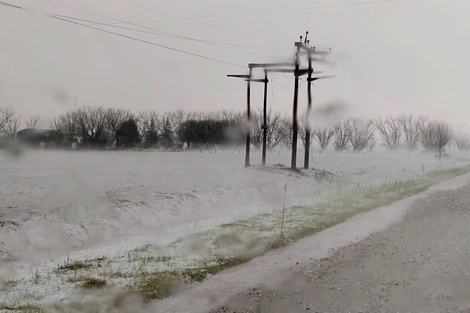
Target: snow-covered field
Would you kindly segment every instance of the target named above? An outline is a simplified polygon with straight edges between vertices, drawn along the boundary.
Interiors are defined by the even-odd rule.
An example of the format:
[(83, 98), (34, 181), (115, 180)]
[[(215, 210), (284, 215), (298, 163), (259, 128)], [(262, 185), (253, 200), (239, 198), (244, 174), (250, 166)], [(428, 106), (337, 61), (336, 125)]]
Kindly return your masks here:
[[(238, 151), (226, 151), (214, 153), (129, 152), (87, 152), (27, 151), (17, 159), (0, 153), (0, 291), (0, 304), (18, 305), (54, 303), (67, 300), (82, 275), (106, 276), (109, 284), (119, 287), (127, 286), (130, 273), (144, 269), (161, 271), (192, 265), (209, 254), (209, 248), (196, 239), (221, 225), (226, 225), (266, 213), (280, 212), (284, 204), (285, 188), (287, 184), (286, 207), (300, 206), (307, 207), (333, 199), (360, 186), (374, 187), (382, 184), (417, 179), (432, 171), (463, 166), (470, 162), (464, 155), (439, 161), (432, 155), (402, 152), (391, 154), (384, 151), (364, 154), (344, 153), (313, 154), (312, 170), (296, 173), (282, 168), (290, 164), (289, 153), (268, 154), (268, 167), (243, 168), (244, 155)], [(253, 153), (252, 164), (259, 164), (260, 154)], [(69, 265), (87, 261), (77, 270)], [(149, 262), (150, 251), (153, 259)]]

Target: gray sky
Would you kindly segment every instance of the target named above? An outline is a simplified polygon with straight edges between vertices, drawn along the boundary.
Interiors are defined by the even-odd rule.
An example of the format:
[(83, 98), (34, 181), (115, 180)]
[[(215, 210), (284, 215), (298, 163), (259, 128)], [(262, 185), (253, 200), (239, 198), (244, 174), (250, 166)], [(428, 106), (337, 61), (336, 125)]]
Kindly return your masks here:
[[(339, 75), (334, 79), (318, 81), (314, 89), (314, 106), (328, 101), (345, 100), (351, 107), (349, 114), (369, 116), (408, 113), (425, 115), (446, 120), (459, 128), (470, 122), (469, 91), (466, 74), (470, 72), (470, 41), (468, 37), (470, 0), (400, 0), (396, 1), (364, 0), (301, 0), (295, 1), (267, 0), (179, 0), (175, 1), (137, 0), (4, 0), (29, 10), (20, 10), (0, 5), (0, 105), (12, 107), (24, 117), (39, 114), (45, 119), (74, 107), (75, 97), (80, 105), (128, 108), (135, 112), (154, 109), (161, 112), (178, 109), (193, 110), (245, 109), (245, 85), (243, 81), (225, 78), (228, 73), (246, 73), (246, 64), (253, 62), (287, 61), (293, 59), (294, 43), (306, 30), (310, 31), (310, 43), (320, 48), (332, 48), (335, 53), (330, 57), (337, 62), (334, 68), (317, 66), (324, 72)], [(293, 82), (292, 77), (275, 75), (269, 90), (270, 104), (275, 110), (291, 113)], [(226, 64), (189, 55), (50, 18), (48, 12), (116, 26), (120, 28), (74, 20), (80, 23), (139, 39), (234, 64)], [(262, 105), (262, 85), (255, 85), (252, 100), (255, 107)], [(306, 82), (301, 82), (300, 111), (306, 108)], [(169, 34), (227, 44), (210, 44), (175, 37)]]

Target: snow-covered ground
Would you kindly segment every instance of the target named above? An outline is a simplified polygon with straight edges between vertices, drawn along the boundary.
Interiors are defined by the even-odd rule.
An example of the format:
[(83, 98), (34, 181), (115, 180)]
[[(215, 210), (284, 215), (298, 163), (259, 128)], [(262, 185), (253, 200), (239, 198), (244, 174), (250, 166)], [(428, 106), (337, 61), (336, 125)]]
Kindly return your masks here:
[[(330, 199), (357, 186), (371, 186), (417, 178), (430, 171), (461, 166), (470, 162), (465, 156), (446, 159), (439, 162), (433, 155), (379, 152), (361, 154), (347, 153), (338, 154), (334, 153), (314, 154), (311, 166), (316, 169), (298, 173), (288, 171), (280, 165), (290, 166), (289, 153), (268, 154), (268, 167), (243, 168), (244, 155), (237, 150), (211, 153), (133, 152), (28, 151), (18, 159), (0, 153), (0, 281), (9, 282), (15, 286), (4, 289), (0, 298), (0, 304), (43, 303), (65, 300), (71, 286), (65, 288), (56, 272), (58, 268), (72, 260), (119, 260), (112, 270), (126, 272), (126, 264), (131, 263), (140, 247), (150, 244), (161, 247), (224, 223), (229, 223), (268, 212), (280, 211), (283, 207), (285, 186), (287, 185), (286, 206), (309, 206)], [(253, 153), (252, 164), (259, 164), (260, 154)], [(297, 164), (301, 164), (301, 154)]]

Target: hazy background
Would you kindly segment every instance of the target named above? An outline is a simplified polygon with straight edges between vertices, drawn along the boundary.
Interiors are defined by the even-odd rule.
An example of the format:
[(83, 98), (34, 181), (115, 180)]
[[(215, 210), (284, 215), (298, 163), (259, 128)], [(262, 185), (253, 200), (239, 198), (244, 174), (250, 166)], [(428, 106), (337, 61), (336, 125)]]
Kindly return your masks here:
[[(0, 105), (12, 107), (25, 118), (40, 113), (42, 121), (74, 107), (76, 102), (81, 105), (128, 108), (135, 112), (148, 109), (162, 111), (179, 109), (196, 110), (245, 110), (245, 86), (242, 81), (226, 78), (226, 74), (244, 73), (249, 62), (287, 61), (293, 57), (294, 42), (309, 29), (311, 44), (321, 48), (332, 48), (335, 53), (331, 58), (338, 63), (334, 68), (318, 67), (326, 72), (338, 75), (335, 79), (318, 81), (314, 90), (315, 105), (328, 101), (343, 100), (350, 104), (354, 115), (381, 116), (404, 113), (423, 114), (448, 121), (457, 129), (465, 125), (470, 115), (467, 77), (470, 67), (467, 57), (470, 53), (467, 16), (470, 6), (470, 1), (418, 0), (376, 1), (357, 0), (289, 1), (274, 0), (254, 1), (187, 0), (169, 1), (141, 0), (53, 0), (5, 0), (28, 10), (20, 10), (0, 4)], [(290, 76), (275, 75), (270, 86), (270, 107), (291, 113), (293, 80)], [(78, 20), (74, 21), (109, 31), (230, 63), (226, 64), (189, 55), (51, 18), (48, 12), (110, 25), (94, 24)], [(262, 104), (262, 85), (256, 85), (253, 95), (254, 108)], [(305, 82), (301, 82), (301, 111), (306, 108)], [(160, 30), (192, 39), (185, 39), (158, 35)], [(225, 43), (207, 44), (193, 39)], [(145, 32), (138, 32), (110, 26), (126, 27)]]

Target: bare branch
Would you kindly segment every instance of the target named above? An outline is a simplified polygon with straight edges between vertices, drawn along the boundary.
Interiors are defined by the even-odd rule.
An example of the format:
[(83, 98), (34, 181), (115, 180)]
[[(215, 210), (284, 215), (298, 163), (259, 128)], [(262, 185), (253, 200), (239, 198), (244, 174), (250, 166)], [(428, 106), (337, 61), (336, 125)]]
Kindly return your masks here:
[(351, 143), (354, 151), (361, 151), (367, 147), (374, 136), (375, 126), (373, 120), (358, 119), (354, 119), (352, 125)]
[(31, 117), (29, 120), (26, 121), (26, 128), (29, 129), (34, 129), (36, 128), (40, 118), (39, 115)]
[(312, 134), (313, 137), (318, 143), (320, 145), (321, 151), (324, 151), (328, 146), (335, 133), (335, 129), (334, 125), (326, 124), (322, 126), (319, 126), (313, 129)]
[(395, 117), (389, 117), (384, 120), (380, 118), (376, 119), (375, 125), (386, 147), (390, 150), (394, 150), (398, 148), (402, 134), (402, 127), (399, 118)]
[(398, 119), (402, 127), (403, 132), (405, 136), (406, 143), (408, 150), (413, 151), (417, 146), (420, 136), (421, 131), (427, 122), (428, 118), (423, 116), (414, 117), (411, 115), (405, 116), (407, 115), (400, 115)]
[(355, 120), (352, 118), (346, 118), (339, 121), (334, 125), (335, 135), (335, 149), (336, 151), (340, 151), (347, 150), (350, 142), (352, 138), (352, 136)]

